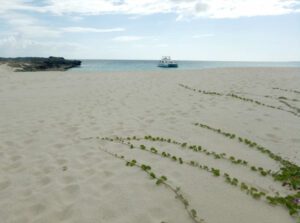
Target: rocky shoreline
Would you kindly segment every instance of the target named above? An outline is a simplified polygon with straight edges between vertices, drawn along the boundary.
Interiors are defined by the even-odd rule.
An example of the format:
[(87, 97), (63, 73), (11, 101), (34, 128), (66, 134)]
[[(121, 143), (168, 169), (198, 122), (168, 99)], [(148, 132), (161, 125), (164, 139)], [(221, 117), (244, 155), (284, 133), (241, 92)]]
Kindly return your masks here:
[(45, 71), (65, 71), (71, 68), (80, 66), (82, 61), (78, 60), (69, 60), (65, 59), (62, 57), (52, 57), (52, 56), (48, 58), (36, 57), (29, 57), (7, 58), (0, 58), (0, 64), (6, 64), (11, 67), (14, 68), (14, 71), (19, 72), (24, 72)]

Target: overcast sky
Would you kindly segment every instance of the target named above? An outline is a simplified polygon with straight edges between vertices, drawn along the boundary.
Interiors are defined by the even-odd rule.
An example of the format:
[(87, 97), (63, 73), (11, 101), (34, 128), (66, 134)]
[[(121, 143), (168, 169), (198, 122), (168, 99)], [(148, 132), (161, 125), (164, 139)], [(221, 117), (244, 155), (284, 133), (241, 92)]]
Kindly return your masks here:
[(0, 0), (0, 57), (33, 56), (63, 56), (67, 58), (92, 59), (158, 59), (163, 55), (171, 55), (174, 59), (199, 60), (226, 60), (249, 61), (300, 61), (300, 0)]

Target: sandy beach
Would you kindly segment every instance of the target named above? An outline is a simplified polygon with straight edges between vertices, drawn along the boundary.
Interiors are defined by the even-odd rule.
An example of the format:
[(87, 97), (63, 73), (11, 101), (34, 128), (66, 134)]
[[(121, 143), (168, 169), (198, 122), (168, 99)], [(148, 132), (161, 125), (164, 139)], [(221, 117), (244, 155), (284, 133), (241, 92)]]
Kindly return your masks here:
[[(258, 199), (253, 198), (233, 182), (225, 182), (224, 173), (270, 196), (286, 196), (293, 193), (289, 188), (276, 181), (269, 175), (263, 176), (257, 171), (251, 171), (251, 167), (260, 167), (264, 170), (278, 171), (281, 165), (263, 153), (240, 142), (237, 137), (250, 139), (283, 158), (300, 165), (300, 68), (229, 68), (188, 71), (83, 73), (79, 72), (14, 72), (4, 65), (0, 66), (0, 223), (7, 223), (163, 223), (183, 223), (193, 222), (218, 223), (293, 223), (297, 221), (284, 206), (271, 206), (264, 198)], [(147, 172), (136, 166), (127, 166), (124, 159), (151, 166), (151, 171)], [(234, 138), (226, 137), (212, 128), (235, 134)], [(205, 170), (205, 165), (220, 170), (220, 177), (217, 172)], [(175, 189), (185, 199), (180, 199), (167, 185)], [(167, 180), (162, 179), (161, 185), (155, 185), (160, 176), (165, 176)], [(231, 162), (239, 159), (245, 161), (245, 165)], [(202, 150), (195, 149), (194, 145), (201, 146)], [(151, 173), (155, 173), (155, 179), (151, 179)], [(185, 210), (184, 200), (188, 203)]]

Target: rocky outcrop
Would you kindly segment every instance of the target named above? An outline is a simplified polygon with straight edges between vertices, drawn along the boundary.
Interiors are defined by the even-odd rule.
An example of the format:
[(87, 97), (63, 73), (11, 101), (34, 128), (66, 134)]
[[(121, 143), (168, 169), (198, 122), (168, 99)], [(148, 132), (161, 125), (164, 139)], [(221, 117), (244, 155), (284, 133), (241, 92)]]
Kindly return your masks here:
[(74, 67), (77, 67), (81, 65), (81, 61), (77, 60), (67, 60), (62, 57), (51, 57), (47, 58), (37, 57), (21, 57), (17, 58), (0, 58), (0, 64), (5, 63), (9, 66), (16, 69), (14, 70), (23, 72), (30, 71), (64, 71)]

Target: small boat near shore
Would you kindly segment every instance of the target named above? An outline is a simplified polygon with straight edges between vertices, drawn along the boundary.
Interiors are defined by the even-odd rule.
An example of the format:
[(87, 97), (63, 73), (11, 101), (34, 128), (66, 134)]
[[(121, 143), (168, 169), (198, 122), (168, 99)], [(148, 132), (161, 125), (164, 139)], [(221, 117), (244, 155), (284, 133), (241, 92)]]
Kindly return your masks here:
[(165, 56), (159, 61), (158, 66), (158, 67), (167, 68), (176, 68), (178, 67), (178, 63), (177, 62), (172, 60), (170, 56)]

